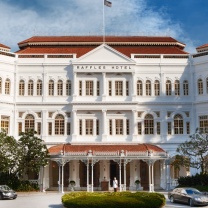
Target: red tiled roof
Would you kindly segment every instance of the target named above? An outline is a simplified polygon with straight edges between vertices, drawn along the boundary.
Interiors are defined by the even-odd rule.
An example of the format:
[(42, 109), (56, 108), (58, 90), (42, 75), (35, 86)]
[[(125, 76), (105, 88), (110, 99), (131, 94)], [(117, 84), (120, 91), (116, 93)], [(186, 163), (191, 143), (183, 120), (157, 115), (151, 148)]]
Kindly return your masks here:
[(205, 45), (202, 45), (196, 48), (196, 49), (200, 49), (208, 47), (208, 44), (203, 44)]
[(7, 46), (0, 43), (0, 47), (9, 49), (11, 48)]
[[(24, 49), (18, 51), (15, 53), (22, 54), (77, 54), (77, 58), (87, 53), (97, 47), (98, 46), (81, 46), (83, 47), (78, 46), (66, 47), (68, 46), (58, 47), (50, 46), (52, 47), (46, 46), (48, 47), (41, 46), (43, 47), (27, 47)], [(120, 46), (110, 46), (113, 48), (123, 54), (129, 57), (133, 54), (188, 54), (188, 53), (176, 47), (172, 46), (124, 46), (126, 47)]]
[[(101, 42), (102, 44), (103, 40), (103, 37), (101, 36), (34, 36), (30, 38), (18, 43), (18, 45), (24, 44), (25, 43), (44, 42)], [(106, 42), (179, 42), (177, 41), (171, 37), (167, 37), (141, 36), (106, 36), (105, 39)]]
[(154, 152), (165, 152), (163, 149), (157, 146), (149, 144), (134, 144), (119, 145), (121, 144), (115, 145), (77, 145), (67, 144), (64, 144), (55, 146), (49, 148), (49, 153), (52, 154), (60, 154), (61, 151), (64, 151), (65, 153), (74, 152), (88, 152), (90, 149), (93, 153), (94, 151), (99, 152), (114, 152), (124, 150), (124, 151), (139, 152), (153, 151)]

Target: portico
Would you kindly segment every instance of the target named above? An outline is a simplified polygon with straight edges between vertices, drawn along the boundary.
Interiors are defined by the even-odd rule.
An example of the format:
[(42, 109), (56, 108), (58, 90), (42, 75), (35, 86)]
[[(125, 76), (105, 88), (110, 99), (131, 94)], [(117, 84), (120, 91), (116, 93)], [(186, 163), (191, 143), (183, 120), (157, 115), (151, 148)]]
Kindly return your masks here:
[[(59, 169), (58, 175), (59, 187), (59, 191), (64, 191), (64, 184), (71, 180), (75, 180), (75, 190), (85, 190), (89, 191), (102, 190), (101, 185), (102, 181), (108, 181), (108, 190), (111, 190), (112, 182), (113, 177), (117, 177), (119, 184), (119, 191), (136, 190), (135, 180), (139, 180), (141, 182), (139, 188), (140, 190), (145, 189), (154, 192), (155, 184), (160, 187), (162, 183), (168, 183), (163, 181), (164, 178), (168, 178), (166, 175), (167, 171), (166, 170), (165, 161), (169, 159), (168, 155), (164, 150), (157, 146), (148, 144), (104, 144), (99, 145), (97, 144), (90, 145), (88, 144), (84, 145), (72, 144), (66, 144), (62, 145), (59, 145), (49, 148), (50, 158), (51, 161), (55, 161), (58, 165)], [(68, 173), (63, 170), (66, 164), (69, 166)], [(50, 178), (54, 177), (54, 173), (50, 171)], [(156, 175), (159, 175), (160, 180), (155, 181)], [(70, 177), (65, 177), (64, 174), (66, 174)], [(64, 183), (64, 179), (68, 181)], [(48, 185), (50, 187), (50, 180)]]

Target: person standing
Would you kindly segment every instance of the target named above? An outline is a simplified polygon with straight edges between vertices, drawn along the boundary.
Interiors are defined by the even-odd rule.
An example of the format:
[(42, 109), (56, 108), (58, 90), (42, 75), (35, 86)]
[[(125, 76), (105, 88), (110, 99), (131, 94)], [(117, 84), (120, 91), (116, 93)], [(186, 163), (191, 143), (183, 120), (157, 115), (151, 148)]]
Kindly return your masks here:
[(117, 192), (118, 185), (118, 181), (117, 181), (116, 177), (114, 177), (113, 184), (114, 192)]

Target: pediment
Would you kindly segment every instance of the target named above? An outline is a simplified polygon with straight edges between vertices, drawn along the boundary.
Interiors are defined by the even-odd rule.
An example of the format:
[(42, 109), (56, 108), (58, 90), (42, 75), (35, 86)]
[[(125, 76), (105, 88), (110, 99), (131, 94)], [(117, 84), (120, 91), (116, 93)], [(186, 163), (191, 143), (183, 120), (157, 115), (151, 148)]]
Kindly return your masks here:
[(73, 62), (79, 64), (84, 63), (82, 64), (93, 63), (101, 63), (103, 64), (108, 63), (113, 64), (120, 63), (118, 64), (134, 63), (134, 61), (125, 55), (121, 53), (116, 50), (105, 44), (102, 44), (102, 45), (89, 52), (81, 57), (75, 61)]

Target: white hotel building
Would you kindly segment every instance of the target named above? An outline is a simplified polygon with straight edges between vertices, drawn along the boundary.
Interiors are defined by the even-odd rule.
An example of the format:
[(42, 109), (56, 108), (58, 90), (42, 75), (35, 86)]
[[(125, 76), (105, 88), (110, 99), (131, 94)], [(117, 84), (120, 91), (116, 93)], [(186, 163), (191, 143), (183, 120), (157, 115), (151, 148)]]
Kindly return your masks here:
[(198, 46), (196, 54), (190, 54), (184, 51), (185, 45), (170, 37), (141, 37), (137, 36), (121, 37), (106, 37), (106, 43), (102, 42), (102, 37), (92, 36), (65, 36), (59, 37), (43, 36), (36, 36), (18, 43), (20, 50), (14, 53), (10, 52), (10, 48), (0, 43), (0, 117), (1, 129), (5, 129), (8, 133), (18, 139), (20, 133), (32, 128), (36, 130), (38, 135), (47, 144), (51, 156), (49, 165), (42, 169), (39, 182), (46, 188), (53, 189), (68, 187), (70, 180), (75, 180), (75, 190), (109, 190), (112, 186), (112, 179), (116, 176), (119, 182), (120, 190), (135, 189), (135, 179), (141, 180), (140, 188), (152, 191), (159, 188), (169, 189), (178, 177), (196, 173), (195, 170), (182, 168), (178, 171), (171, 166), (170, 159), (174, 159), (178, 145), (188, 139), (190, 134), (194, 133), (197, 127), (204, 129), (208, 127), (208, 45)]

